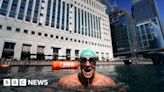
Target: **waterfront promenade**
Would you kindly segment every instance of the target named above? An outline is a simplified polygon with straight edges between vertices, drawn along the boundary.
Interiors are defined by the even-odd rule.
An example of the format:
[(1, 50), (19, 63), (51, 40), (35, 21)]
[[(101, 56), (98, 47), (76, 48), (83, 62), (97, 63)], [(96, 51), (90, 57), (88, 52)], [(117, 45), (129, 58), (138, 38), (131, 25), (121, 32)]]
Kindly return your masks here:
[[(2, 64), (9, 65), (17, 66), (21, 65), (30, 66), (51, 66), (53, 61), (38, 60), (26, 60), (22, 61), (24, 60), (18, 61), (13, 61), (15, 60), (11, 61), (0, 61), (1, 66)], [(99, 61), (98, 60), (97, 65), (120, 65), (125, 64), (125, 62), (120, 60), (116, 61)], [(145, 60), (147, 61), (143, 60), (136, 60), (134, 61), (130, 61), (130, 64), (152, 64), (154, 63), (150, 60)], [(75, 61), (73, 62), (77, 62), (79, 61)], [(62, 62), (64, 62), (63, 60)]]

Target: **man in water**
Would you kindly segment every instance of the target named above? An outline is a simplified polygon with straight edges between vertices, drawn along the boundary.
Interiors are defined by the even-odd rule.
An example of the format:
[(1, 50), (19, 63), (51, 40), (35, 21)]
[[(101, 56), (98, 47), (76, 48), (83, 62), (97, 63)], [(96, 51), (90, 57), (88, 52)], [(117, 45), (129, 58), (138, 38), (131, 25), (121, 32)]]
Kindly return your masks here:
[(97, 58), (95, 54), (92, 50), (88, 49), (84, 50), (83, 50), (80, 56), (80, 68), (81, 72), (66, 76), (61, 78), (57, 84), (59, 86), (65, 88), (82, 88), (99, 87), (116, 87), (116, 85), (115, 81), (108, 77), (103, 75), (96, 72), (95, 73), (96, 69), (96, 62)]

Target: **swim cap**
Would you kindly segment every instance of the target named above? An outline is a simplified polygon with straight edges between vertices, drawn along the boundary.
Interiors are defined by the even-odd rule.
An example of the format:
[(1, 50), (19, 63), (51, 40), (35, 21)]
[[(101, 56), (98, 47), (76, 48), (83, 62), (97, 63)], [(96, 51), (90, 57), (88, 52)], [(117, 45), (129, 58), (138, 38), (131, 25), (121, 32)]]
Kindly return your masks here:
[(81, 58), (96, 58), (96, 56), (95, 52), (90, 49), (86, 49), (82, 51), (80, 57)]

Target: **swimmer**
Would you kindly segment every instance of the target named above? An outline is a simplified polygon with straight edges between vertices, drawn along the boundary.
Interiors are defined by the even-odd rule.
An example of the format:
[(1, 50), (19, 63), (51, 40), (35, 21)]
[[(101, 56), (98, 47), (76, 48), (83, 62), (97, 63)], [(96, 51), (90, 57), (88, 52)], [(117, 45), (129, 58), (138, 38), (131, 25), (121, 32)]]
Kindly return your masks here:
[(92, 50), (88, 49), (84, 49), (86, 50), (83, 50), (80, 56), (80, 70), (82, 70), (78, 73), (77, 73), (63, 77), (59, 80), (57, 84), (59, 87), (68, 88), (87, 88), (104, 87), (116, 87), (116, 84), (114, 80), (104, 75), (100, 74), (96, 72), (96, 62), (97, 58), (95, 54)]

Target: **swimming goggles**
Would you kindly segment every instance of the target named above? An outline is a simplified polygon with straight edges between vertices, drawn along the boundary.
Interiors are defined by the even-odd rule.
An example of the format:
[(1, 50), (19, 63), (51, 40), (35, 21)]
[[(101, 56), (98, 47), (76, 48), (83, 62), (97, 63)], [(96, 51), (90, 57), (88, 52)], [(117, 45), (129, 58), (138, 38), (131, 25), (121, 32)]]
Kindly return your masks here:
[(80, 60), (80, 64), (83, 65), (85, 65), (87, 62), (88, 61), (91, 63), (89, 64), (96, 65), (96, 58), (81, 58)]

